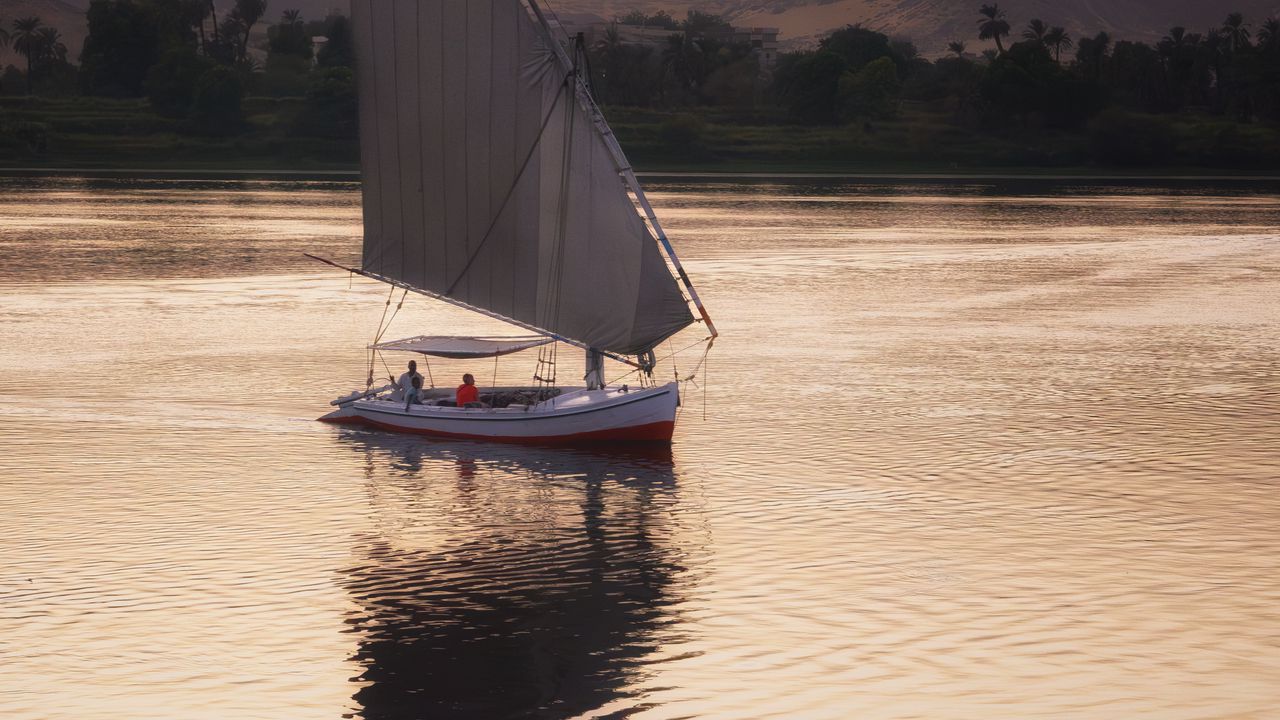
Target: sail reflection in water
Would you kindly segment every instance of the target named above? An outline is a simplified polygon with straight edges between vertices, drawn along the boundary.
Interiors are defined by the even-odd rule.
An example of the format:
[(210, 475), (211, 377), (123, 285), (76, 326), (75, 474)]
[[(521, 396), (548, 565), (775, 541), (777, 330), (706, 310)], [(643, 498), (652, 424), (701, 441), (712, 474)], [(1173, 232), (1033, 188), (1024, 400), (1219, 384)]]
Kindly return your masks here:
[(357, 539), (356, 560), (344, 582), (357, 606), (349, 621), (361, 637), (355, 659), (363, 668), (355, 700), (365, 718), (573, 716), (634, 694), (647, 660), (677, 652), (682, 640), (671, 628), (690, 579), (679, 535), (677, 477), (669, 448), (618, 455), (579, 451), (422, 443), (419, 439), (352, 430), (339, 437), (365, 459), (367, 489), (378, 529)]

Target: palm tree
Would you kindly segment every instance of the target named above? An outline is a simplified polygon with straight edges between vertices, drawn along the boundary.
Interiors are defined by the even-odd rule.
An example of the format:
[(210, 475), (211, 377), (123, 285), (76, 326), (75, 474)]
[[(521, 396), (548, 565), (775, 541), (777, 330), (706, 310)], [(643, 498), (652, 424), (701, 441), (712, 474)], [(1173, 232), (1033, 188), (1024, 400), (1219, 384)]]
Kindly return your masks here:
[(220, 40), (218, 22), (216, 12), (216, 8), (213, 0), (208, 0), (209, 13), (211, 18), (215, 45), (220, 45)]
[(1053, 47), (1055, 55), (1055, 61), (1060, 62), (1060, 55), (1063, 48), (1070, 49), (1073, 47), (1073, 41), (1065, 29), (1060, 26), (1054, 26), (1044, 35), (1044, 41), (1047, 46)]
[(41, 27), (38, 33), (39, 47), (39, 54), (42, 63), (57, 61), (65, 61), (67, 53), (67, 47), (61, 41), (61, 35), (57, 29), (50, 27)]
[(1264, 22), (1259, 30), (1257, 37), (1259, 45), (1266, 51), (1274, 51), (1280, 44), (1280, 19), (1274, 18), (1269, 18)]
[(1158, 45), (1159, 48), (1167, 48), (1170, 55), (1183, 47), (1186, 39), (1186, 31), (1185, 27), (1179, 26), (1175, 26), (1170, 29), (1168, 34), (1164, 36)]
[(13, 21), (13, 47), (19, 53), (26, 56), (27, 64), (26, 82), (28, 95), (32, 94), (32, 76), (33, 58), (39, 54), (41, 45), (40, 38), (40, 31), (42, 27), (42, 20), (37, 17), (28, 17)]
[(234, 11), (240, 21), (243, 32), (240, 42), (239, 57), (243, 60), (247, 54), (247, 45), (252, 27), (258, 22), (265, 13), (268, 0), (236, 0)]
[(208, 13), (208, 3), (204, 0), (180, 0), (177, 5), (178, 15), (184, 25), (188, 28), (195, 28), (198, 33), (200, 50), (205, 53), (205, 45), (204, 21)]
[(1086, 78), (1096, 82), (1102, 78), (1103, 68), (1111, 41), (1110, 35), (1105, 32), (1100, 32), (1095, 36), (1082, 38), (1077, 45), (1076, 63)]
[(948, 44), (948, 50), (956, 54), (957, 57), (963, 57), (966, 49), (966, 45), (964, 41), (953, 41)]
[(1249, 45), (1250, 33), (1244, 23), (1243, 14), (1236, 12), (1228, 14), (1222, 29), (1227, 41), (1228, 47), (1234, 53)]
[(983, 18), (978, 21), (979, 29), (979, 40), (986, 40), (994, 39), (999, 54), (1003, 54), (1004, 50), (1001, 38), (1010, 34), (1010, 26), (1006, 19), (1003, 11), (996, 2), (990, 5), (983, 5), (979, 11)]
[(1048, 26), (1041, 19), (1032, 19), (1029, 23), (1027, 28), (1022, 35), (1024, 39), (1030, 40), (1044, 47), (1047, 42), (1046, 37), (1049, 30)]
[(664, 76), (673, 76), (679, 86), (684, 90), (692, 89), (697, 47), (687, 33), (669, 35), (668, 41), (662, 52), (662, 67)]
[(11, 37), (8, 31), (4, 29), (2, 20), (0, 22), (0, 48), (8, 46), (10, 42)]
[(288, 9), (282, 12), (282, 19), (285, 24), (293, 25), (301, 22), (301, 11), (297, 9)]
[(625, 61), (626, 47), (621, 38), (616, 22), (610, 24), (602, 39), (596, 42), (593, 49), (603, 60), (604, 84), (607, 100), (614, 103), (618, 103), (621, 96), (621, 81)]
[(1210, 29), (1205, 35), (1201, 46), (1211, 69), (1214, 79), (1213, 86), (1215, 110), (1220, 111), (1225, 108), (1227, 87), (1230, 83), (1225, 71), (1224, 60), (1229, 45), (1229, 41), (1223, 31), (1216, 29)]

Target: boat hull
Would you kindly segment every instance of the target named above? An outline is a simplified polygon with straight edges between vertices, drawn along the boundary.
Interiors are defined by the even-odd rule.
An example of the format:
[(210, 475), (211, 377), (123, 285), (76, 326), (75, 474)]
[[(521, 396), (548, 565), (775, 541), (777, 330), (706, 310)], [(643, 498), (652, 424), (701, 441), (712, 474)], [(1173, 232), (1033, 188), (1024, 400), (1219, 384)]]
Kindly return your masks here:
[(359, 400), (345, 404), (319, 420), (326, 422), (368, 426), (394, 431), (446, 438), (537, 444), (570, 444), (608, 442), (671, 442), (679, 396), (677, 383), (659, 387), (625, 391), (618, 388), (591, 391), (577, 390), (529, 408), (469, 409), (415, 405), (406, 411), (402, 403), (383, 399)]

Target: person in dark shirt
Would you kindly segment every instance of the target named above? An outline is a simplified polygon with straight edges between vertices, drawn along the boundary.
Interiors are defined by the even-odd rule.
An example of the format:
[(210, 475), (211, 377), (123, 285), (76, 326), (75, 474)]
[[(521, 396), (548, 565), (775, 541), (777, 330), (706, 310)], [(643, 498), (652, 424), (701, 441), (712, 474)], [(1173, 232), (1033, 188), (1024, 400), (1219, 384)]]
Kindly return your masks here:
[(411, 386), (405, 390), (405, 409), (408, 410), (411, 404), (422, 404), (422, 387), (423, 383), (421, 375), (413, 375), (410, 379)]

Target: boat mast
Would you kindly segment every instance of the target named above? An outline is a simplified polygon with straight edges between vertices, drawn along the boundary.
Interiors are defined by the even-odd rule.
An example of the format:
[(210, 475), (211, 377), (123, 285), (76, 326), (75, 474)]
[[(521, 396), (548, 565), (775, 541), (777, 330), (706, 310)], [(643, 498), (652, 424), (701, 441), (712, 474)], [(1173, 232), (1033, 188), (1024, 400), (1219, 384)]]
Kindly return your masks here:
[(639, 203), (647, 219), (651, 232), (660, 244), (689, 294), (690, 299), (698, 310), (713, 340), (719, 335), (710, 317), (658, 220), (625, 154), (573, 62), (553, 33), (542, 10), (536, 0), (524, 0), (535, 15), (546, 42), (554, 51), (566, 72), (574, 75), (576, 95), (590, 113), (594, 124), (612, 155), (620, 175)]

